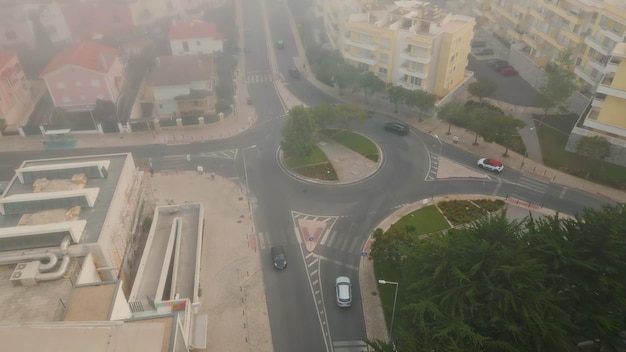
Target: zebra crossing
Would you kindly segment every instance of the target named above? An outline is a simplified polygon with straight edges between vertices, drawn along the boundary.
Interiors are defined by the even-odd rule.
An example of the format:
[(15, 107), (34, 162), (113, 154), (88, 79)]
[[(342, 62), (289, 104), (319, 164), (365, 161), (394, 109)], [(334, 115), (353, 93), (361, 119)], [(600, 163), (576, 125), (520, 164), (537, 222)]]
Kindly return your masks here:
[(249, 84), (254, 84), (268, 82), (272, 82), (274, 79), (272, 72), (251, 72), (246, 74), (246, 83)]
[(515, 189), (510, 195), (511, 198), (522, 200), (531, 203), (537, 203), (541, 199), (551, 183), (547, 180), (544, 180), (523, 174), (520, 178), (517, 183), (517, 187)]
[(219, 158), (232, 160), (236, 158), (238, 151), (238, 149), (229, 149), (231, 150), (226, 150), (207, 153), (199, 153), (199, 156), (209, 158)]
[(368, 352), (368, 347), (366, 343), (362, 341), (358, 340), (350, 340), (346, 341), (333, 341), (333, 352)]
[(437, 177), (438, 170), (439, 166), (439, 155), (436, 153), (429, 151), (428, 153), (430, 162), (427, 176), (425, 177), (425, 181), (432, 181), (436, 179)]
[(349, 234), (345, 233), (340, 233), (336, 231), (331, 231), (326, 232), (322, 237), (319, 243), (319, 245), (332, 248), (338, 250), (348, 253), (360, 254), (362, 249), (363, 244), (363, 240)]

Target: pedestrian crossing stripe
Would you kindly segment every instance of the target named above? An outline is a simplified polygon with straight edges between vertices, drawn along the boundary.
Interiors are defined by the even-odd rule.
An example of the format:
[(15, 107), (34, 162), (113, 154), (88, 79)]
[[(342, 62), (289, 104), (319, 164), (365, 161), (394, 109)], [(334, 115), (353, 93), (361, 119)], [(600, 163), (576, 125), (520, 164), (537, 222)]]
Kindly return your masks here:
[(367, 344), (363, 341), (359, 340), (351, 340), (347, 341), (333, 341), (333, 352), (367, 352), (368, 348)]
[(246, 78), (246, 82), (249, 84), (261, 83), (266, 82), (271, 82), (273, 81), (273, 77), (272, 73), (260, 73), (258, 74), (248, 74)]

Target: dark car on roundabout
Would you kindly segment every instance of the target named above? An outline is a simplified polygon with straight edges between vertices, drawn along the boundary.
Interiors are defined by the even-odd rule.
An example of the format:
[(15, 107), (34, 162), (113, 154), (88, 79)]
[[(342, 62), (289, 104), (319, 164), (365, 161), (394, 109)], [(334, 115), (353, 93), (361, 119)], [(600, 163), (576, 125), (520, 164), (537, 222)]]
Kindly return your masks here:
[(403, 136), (409, 134), (410, 130), (409, 126), (405, 124), (397, 122), (389, 122), (384, 125), (384, 130), (388, 132), (394, 133), (394, 134)]

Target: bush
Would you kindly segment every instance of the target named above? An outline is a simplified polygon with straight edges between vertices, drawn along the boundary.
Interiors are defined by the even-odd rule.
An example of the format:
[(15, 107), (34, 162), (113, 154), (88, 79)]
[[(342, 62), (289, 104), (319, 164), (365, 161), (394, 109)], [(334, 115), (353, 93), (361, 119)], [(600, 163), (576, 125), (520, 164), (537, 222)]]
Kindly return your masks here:
[(437, 204), (437, 206), (441, 212), (454, 226), (471, 222), (487, 214), (486, 210), (480, 208), (470, 201), (468, 200), (454, 200), (450, 201), (444, 201)]
[(504, 111), (498, 107), (492, 105), (486, 102), (482, 102), (482, 103), (471, 100), (469, 100), (463, 105), (469, 110), (476, 108), (482, 108), (499, 113), (504, 114)]

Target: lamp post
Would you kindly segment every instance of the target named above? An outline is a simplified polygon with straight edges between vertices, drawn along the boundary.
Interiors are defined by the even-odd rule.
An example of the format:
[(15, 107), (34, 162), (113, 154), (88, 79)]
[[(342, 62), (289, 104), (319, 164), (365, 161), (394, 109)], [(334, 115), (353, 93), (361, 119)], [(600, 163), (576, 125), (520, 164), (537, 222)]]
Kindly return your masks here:
[(439, 142), (440, 146), (439, 156), (441, 157), (442, 155), (443, 144), (441, 140), (440, 139), (436, 133), (434, 136), (437, 140)]
[(383, 280), (378, 280), (378, 283), (383, 285), (388, 284), (395, 285), (395, 290), (394, 301), (393, 305), (392, 314), (389, 332), (390, 339), (392, 339), (393, 326), (395, 315), (396, 304), (397, 300), (398, 288), (399, 285), (398, 282), (395, 282)]

